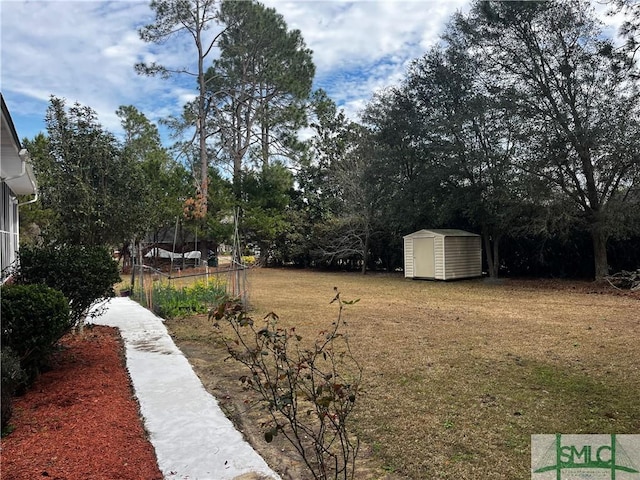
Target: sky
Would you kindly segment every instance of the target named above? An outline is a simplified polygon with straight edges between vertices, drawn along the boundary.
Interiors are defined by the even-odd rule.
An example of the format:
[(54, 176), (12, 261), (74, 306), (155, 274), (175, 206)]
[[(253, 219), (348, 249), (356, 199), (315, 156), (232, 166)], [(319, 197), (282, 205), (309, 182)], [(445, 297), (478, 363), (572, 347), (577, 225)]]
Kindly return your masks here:
[[(138, 75), (134, 70), (134, 63), (155, 61), (167, 66), (188, 67), (195, 61), (192, 43), (179, 39), (160, 45), (146, 43), (139, 39), (138, 29), (155, 19), (148, 0), (80, 1), (0, 0), (0, 87), (20, 138), (31, 138), (45, 129), (44, 118), (51, 94), (66, 99), (68, 105), (78, 102), (95, 110), (102, 125), (117, 135), (121, 133), (120, 122), (115, 112), (120, 105), (133, 105), (155, 122), (164, 117), (179, 114), (184, 103), (194, 97), (195, 81), (184, 76), (165, 79)], [(466, 11), (470, 0), (262, 0), (266, 6), (273, 7), (283, 16), (289, 28), (300, 30), (308, 48), (312, 49), (316, 72), (314, 88), (322, 88), (354, 120), (375, 92), (398, 83), (412, 60), (424, 55), (438, 40), (452, 14), (459, 10)], [(167, 133), (161, 130), (165, 143), (169, 143)]]

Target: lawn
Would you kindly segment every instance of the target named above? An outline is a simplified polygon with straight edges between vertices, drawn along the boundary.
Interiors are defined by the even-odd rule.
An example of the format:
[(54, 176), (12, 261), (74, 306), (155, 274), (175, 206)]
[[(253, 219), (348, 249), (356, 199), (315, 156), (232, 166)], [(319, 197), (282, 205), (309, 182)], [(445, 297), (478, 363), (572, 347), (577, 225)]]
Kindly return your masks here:
[[(471, 479), (521, 479), (530, 477), (530, 434), (553, 433), (639, 433), (640, 427), (640, 346), (640, 302), (638, 297), (626, 296), (585, 282), (509, 281), (497, 284), (480, 280), (448, 282), (410, 281), (398, 275), (332, 273), (271, 269), (252, 269), (248, 277), (249, 299), (257, 320), (272, 311), (305, 338), (311, 339), (337, 317), (337, 306), (329, 303), (337, 286), (344, 300), (361, 299), (357, 304), (347, 306), (344, 313), (353, 352), (364, 368), (364, 385), (352, 423), (363, 444), (361, 469), (356, 478)], [(260, 434), (259, 415), (245, 403), (237, 378), (243, 372), (226, 357), (205, 317), (168, 321), (168, 328), (205, 383), (253, 443), (286, 476), (297, 478), (295, 467), (265, 445)]]

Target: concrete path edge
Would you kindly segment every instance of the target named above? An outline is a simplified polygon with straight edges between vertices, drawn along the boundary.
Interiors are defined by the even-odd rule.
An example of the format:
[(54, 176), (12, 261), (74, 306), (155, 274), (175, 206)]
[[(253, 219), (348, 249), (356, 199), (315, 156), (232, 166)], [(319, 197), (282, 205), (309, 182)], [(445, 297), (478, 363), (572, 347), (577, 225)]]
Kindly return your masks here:
[(159, 467), (166, 480), (281, 480), (280, 476), (269, 467), (264, 460), (248, 443), (224, 414), (215, 398), (207, 392), (186, 358), (171, 339), (162, 319), (129, 298), (114, 298), (109, 301), (104, 314), (90, 321), (95, 324), (119, 328), (126, 348), (126, 364), (149, 438), (156, 452)]

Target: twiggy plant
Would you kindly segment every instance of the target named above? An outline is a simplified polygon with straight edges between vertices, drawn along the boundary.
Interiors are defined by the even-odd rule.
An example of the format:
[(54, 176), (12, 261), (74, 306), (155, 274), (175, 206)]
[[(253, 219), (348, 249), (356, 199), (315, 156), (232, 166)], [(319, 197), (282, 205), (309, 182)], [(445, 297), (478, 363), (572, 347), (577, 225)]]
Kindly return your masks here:
[(315, 479), (354, 479), (355, 463), (360, 441), (349, 431), (348, 417), (354, 408), (362, 377), (362, 369), (352, 354), (347, 336), (344, 332), (343, 307), (358, 301), (342, 301), (336, 288), (332, 302), (339, 306), (336, 320), (329, 329), (321, 331), (313, 343), (305, 343), (294, 327), (288, 328), (280, 326), (278, 316), (274, 313), (267, 314), (263, 325), (257, 325), (239, 302), (233, 301), (219, 305), (210, 315), (221, 334), (231, 357), (246, 366), (249, 372), (240, 378), (246, 388), (256, 392), (269, 413), (270, 421), (264, 438), (270, 443), (275, 435), (282, 434), (295, 448)]

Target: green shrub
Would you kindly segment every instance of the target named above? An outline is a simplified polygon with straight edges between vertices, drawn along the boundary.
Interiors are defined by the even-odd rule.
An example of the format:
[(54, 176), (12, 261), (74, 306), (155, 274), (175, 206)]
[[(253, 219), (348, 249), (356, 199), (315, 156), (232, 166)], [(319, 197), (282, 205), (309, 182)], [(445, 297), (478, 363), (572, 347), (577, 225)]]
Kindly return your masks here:
[(69, 308), (68, 301), (61, 292), (41, 284), (32, 285), (15, 285), (3, 286), (1, 290), (2, 329), (1, 336), (2, 348), (10, 347), (20, 360), (21, 365), (27, 375), (27, 380), (31, 381), (48, 362), (51, 353), (58, 340), (72, 328), (73, 324), (69, 314)]
[(11, 348), (3, 346), (1, 353), (0, 363), (1, 369), (1, 383), (0, 387), (1, 399), (1, 428), (4, 433), (12, 414), (12, 400), (18, 386), (25, 381), (25, 371), (21, 368), (19, 358)]
[(113, 285), (120, 281), (117, 263), (113, 260), (107, 248), (69, 245), (60, 247), (53, 246), (47, 247), (30, 246), (22, 248), (19, 253), (19, 264), (15, 275), (16, 283), (27, 284), (43, 284), (61, 291), (69, 301), (71, 312), (71, 318), (74, 325), (79, 324), (84, 319), (92, 305), (114, 295)]
[(176, 318), (192, 314), (207, 314), (212, 307), (219, 304), (225, 297), (225, 289), (223, 285), (216, 283), (210, 283), (208, 286), (201, 282), (192, 285), (178, 289), (171, 285), (154, 284), (151, 294), (151, 298), (139, 299), (141, 303), (150, 308), (158, 315), (164, 318)]

